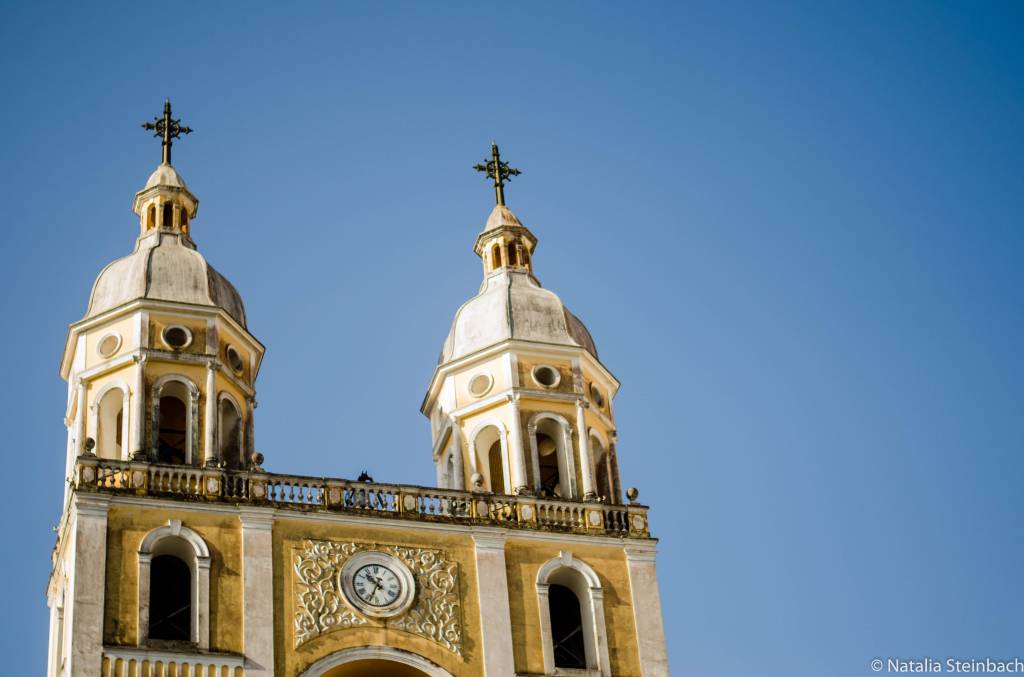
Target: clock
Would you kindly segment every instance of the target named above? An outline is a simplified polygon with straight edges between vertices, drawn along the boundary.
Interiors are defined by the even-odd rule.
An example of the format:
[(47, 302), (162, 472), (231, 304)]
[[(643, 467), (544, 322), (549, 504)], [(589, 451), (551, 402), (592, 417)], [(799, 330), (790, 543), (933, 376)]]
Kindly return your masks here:
[(379, 551), (361, 551), (352, 556), (343, 566), (339, 575), (341, 589), (347, 602), (363, 615), (381, 618), (396, 616), (408, 609), (415, 597), (415, 579), (409, 567), (398, 558), (388, 553)]

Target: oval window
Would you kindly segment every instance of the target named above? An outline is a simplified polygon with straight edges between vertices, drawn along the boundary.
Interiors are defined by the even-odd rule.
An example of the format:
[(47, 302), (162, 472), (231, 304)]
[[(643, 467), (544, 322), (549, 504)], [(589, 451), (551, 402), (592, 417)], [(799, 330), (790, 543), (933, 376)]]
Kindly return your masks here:
[(165, 345), (175, 350), (179, 350), (188, 346), (192, 340), (192, 334), (186, 327), (178, 325), (173, 325), (164, 329), (162, 333), (162, 339)]
[(226, 349), (226, 355), (230, 368), (237, 374), (241, 374), (244, 367), (244, 361), (239, 351), (229, 344)]
[(112, 332), (102, 337), (97, 345), (97, 351), (100, 356), (105, 357), (110, 357), (116, 353), (121, 344), (121, 337), (117, 332)]
[(469, 383), (469, 392), (476, 397), (480, 397), (486, 394), (491, 388), (493, 384), (493, 379), (489, 374), (481, 373), (473, 377)]
[(590, 384), (590, 392), (592, 401), (600, 408), (604, 408), (605, 404), (605, 398), (602, 392), (595, 384)]
[(546, 388), (553, 388), (557, 386), (560, 381), (560, 373), (555, 367), (548, 365), (537, 365), (532, 371), (533, 378), (536, 383)]

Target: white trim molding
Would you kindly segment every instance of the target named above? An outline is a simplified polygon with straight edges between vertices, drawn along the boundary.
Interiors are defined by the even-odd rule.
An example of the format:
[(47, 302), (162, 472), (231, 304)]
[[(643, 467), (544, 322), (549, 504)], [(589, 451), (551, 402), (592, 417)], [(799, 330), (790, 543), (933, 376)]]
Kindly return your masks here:
[(210, 574), (211, 559), (209, 549), (200, 535), (177, 520), (171, 519), (167, 525), (150, 531), (143, 540), (138, 553), (139, 572), (138, 579), (138, 646), (145, 646), (149, 639), (149, 623), (152, 558), (157, 555), (170, 554), (182, 559), (189, 566), (191, 573), (191, 616), (190, 623), (191, 641), (204, 650), (209, 648), (210, 630), (209, 626)]
[(428, 677), (454, 677), (451, 673), (429, 660), (406, 650), (383, 646), (364, 646), (345, 649), (333, 653), (315, 662), (299, 675), (299, 677), (321, 677), (334, 668), (353, 662), (367, 660), (375, 660), (389, 662), (413, 667), (421, 671)]
[[(599, 577), (591, 567), (568, 551), (562, 551), (559, 556), (548, 561), (540, 567), (536, 579), (544, 667), (546, 675), (572, 674), (584, 677), (611, 677), (611, 672), (603, 598), (603, 590)], [(576, 595), (580, 605), (587, 665), (586, 670), (571, 670), (555, 667), (549, 600), (549, 588), (551, 584), (564, 585)]]

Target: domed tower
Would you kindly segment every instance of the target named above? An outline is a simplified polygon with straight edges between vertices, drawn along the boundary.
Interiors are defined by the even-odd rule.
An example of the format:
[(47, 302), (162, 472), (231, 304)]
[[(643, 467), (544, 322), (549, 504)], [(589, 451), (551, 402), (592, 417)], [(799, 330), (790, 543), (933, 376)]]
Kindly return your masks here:
[(76, 458), (84, 453), (105, 459), (200, 467), (238, 469), (247, 467), (252, 458), (255, 380), (265, 348), (248, 331), (242, 298), (229, 281), (204, 260), (192, 238), (191, 225), (197, 214), (198, 202), (170, 161), (173, 139), (193, 131), (171, 117), (170, 102), (166, 102), (163, 116), (144, 126), (162, 138), (163, 159), (131, 204), (140, 221), (134, 252), (105, 266), (95, 282), (84, 318), (70, 326), (60, 371), (69, 384), (66, 422), (68, 426), (67, 468), (70, 477)]
[(492, 146), (492, 159), (475, 168), (493, 179), (497, 202), (475, 242), (474, 251), (482, 259), (484, 278), (478, 294), (458, 308), (421, 410), (430, 419), (438, 483), (443, 487), (484, 492), (621, 503), (621, 490), (615, 452), (616, 432), (612, 402), (620, 383), (599, 360), (595, 343), (583, 323), (566, 308), (555, 293), (542, 288), (534, 273), (535, 236), (505, 204), (503, 183), (520, 172), (501, 161), (497, 145)]

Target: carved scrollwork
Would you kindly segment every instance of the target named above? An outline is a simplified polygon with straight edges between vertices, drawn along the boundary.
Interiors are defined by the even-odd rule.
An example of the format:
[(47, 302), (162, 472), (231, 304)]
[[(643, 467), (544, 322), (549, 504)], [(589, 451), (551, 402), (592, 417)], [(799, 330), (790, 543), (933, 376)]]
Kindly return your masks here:
[[(305, 540), (301, 549), (296, 548), (293, 559), (297, 608), (294, 623), (296, 647), (332, 630), (382, 623), (388, 627), (420, 635), (437, 643), (456, 654), (461, 655), (462, 628), (458, 563), (452, 561), (440, 550), (369, 543), (345, 543)], [(404, 562), (413, 573), (416, 580), (416, 598), (411, 608), (400, 616), (380, 621), (371, 621), (350, 607), (339, 587), (339, 573), (347, 560), (355, 553), (369, 550), (389, 553)]]

